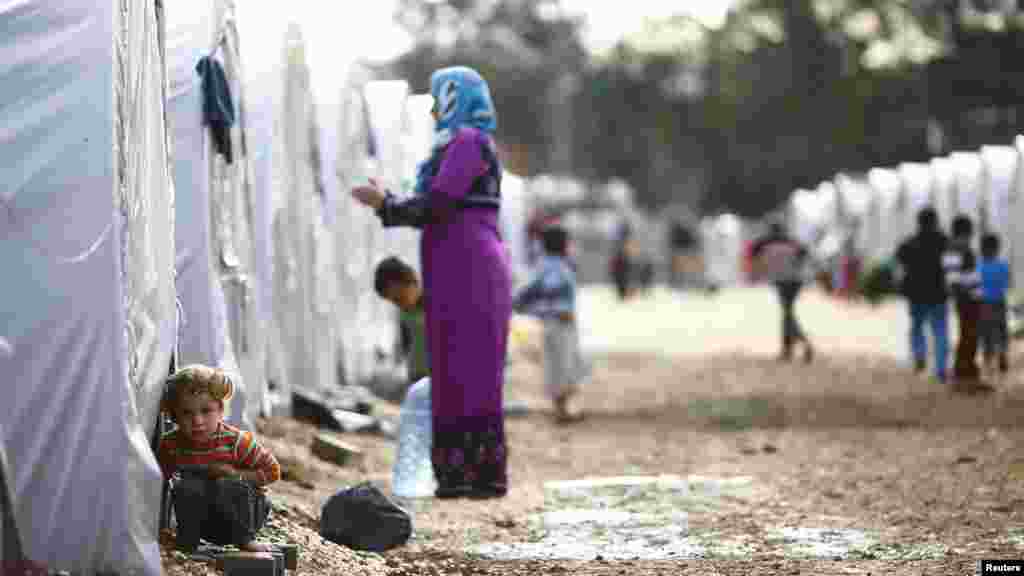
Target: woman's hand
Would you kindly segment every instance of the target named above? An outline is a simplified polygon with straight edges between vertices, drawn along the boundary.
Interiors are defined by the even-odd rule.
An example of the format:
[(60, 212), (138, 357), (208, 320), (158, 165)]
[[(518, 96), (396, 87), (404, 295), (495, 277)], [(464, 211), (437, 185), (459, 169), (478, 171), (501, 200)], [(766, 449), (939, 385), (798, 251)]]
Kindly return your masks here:
[(363, 186), (358, 186), (352, 189), (351, 194), (359, 202), (376, 210), (382, 206), (385, 198), (385, 194), (379, 187), (375, 179), (370, 178), (369, 185)]

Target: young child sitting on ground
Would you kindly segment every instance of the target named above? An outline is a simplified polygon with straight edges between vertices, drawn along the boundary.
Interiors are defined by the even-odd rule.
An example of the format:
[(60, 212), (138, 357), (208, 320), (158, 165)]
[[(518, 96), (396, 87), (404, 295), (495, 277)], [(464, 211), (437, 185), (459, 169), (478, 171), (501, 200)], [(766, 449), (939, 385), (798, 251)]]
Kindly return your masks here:
[(165, 477), (172, 482), (171, 497), (177, 522), (177, 547), (186, 550), (195, 550), (201, 538), (218, 545), (234, 545), (249, 551), (268, 551), (271, 547), (254, 541), (255, 536), (266, 520), (270, 508), (262, 488), (280, 479), (281, 471), (277, 459), (259, 443), (251, 432), (243, 431), (224, 422), (225, 403), (233, 394), (233, 383), (222, 370), (200, 365), (190, 365), (179, 370), (169, 378), (162, 401), (162, 410), (171, 416), (177, 427), (161, 437), (157, 457)]
[(545, 388), (555, 407), (556, 419), (560, 424), (582, 419), (582, 413), (574, 411), (570, 404), (579, 391), (579, 385), (586, 372), (580, 353), (576, 319), (576, 277), (568, 260), (569, 246), (568, 232), (562, 226), (552, 225), (544, 230), (542, 240), (544, 255), (533, 278), (516, 295), (513, 301), (513, 309), (518, 312), (525, 313), (538, 317), (543, 321)]
[(981, 241), (981, 250), (982, 260), (978, 267), (982, 291), (982, 309), (980, 327), (980, 334), (983, 351), (984, 367), (990, 376), (995, 376), (997, 367), (1000, 374), (1005, 374), (1009, 371), (1008, 358), (1008, 347), (1007, 292), (1009, 288), (1010, 276), (1009, 266), (1005, 259), (999, 258), (1001, 246), (1000, 238), (993, 234), (986, 234)]
[(426, 342), (422, 290), (416, 272), (399, 258), (392, 256), (380, 262), (375, 271), (375, 290), (378, 296), (393, 303), (399, 309), (403, 338), (403, 346), (408, 352), (408, 383), (414, 383), (429, 375), (429, 369)]

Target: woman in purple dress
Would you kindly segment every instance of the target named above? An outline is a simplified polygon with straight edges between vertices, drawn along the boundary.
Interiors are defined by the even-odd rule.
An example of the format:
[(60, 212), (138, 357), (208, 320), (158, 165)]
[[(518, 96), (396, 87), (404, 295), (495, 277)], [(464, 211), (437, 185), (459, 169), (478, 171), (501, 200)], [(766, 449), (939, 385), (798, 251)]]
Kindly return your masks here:
[(433, 155), (420, 166), (414, 195), (402, 199), (378, 188), (375, 182), (352, 190), (354, 198), (374, 208), (384, 227), (411, 226), (423, 229), (420, 243), (433, 421), (432, 463), (438, 484), (437, 498), (467, 497), (488, 498), (504, 496), (507, 490), (506, 451), (502, 394), (511, 303), (510, 267), (499, 231), (500, 188), (502, 172), (492, 137), (496, 126), (496, 116), (487, 84), (477, 72), (464, 66), (438, 70), (431, 76), (432, 113), (437, 123)]

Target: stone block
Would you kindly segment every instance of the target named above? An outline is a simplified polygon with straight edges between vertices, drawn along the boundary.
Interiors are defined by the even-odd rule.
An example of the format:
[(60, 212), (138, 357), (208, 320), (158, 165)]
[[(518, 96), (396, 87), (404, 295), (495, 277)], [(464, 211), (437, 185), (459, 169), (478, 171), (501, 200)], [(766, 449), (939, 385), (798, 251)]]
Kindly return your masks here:
[(297, 566), (299, 547), (294, 544), (283, 544), (279, 545), (276, 545), (277, 549), (284, 555), (286, 569), (291, 570), (297, 570)]
[(232, 552), (220, 556), (217, 560), (217, 568), (223, 571), (225, 576), (279, 576), (278, 564), (273, 554), (261, 552)]
[(313, 441), (312, 450), (313, 454), (326, 461), (341, 466), (345, 466), (362, 460), (362, 452), (356, 447), (346, 443), (332, 434), (324, 432), (316, 435)]

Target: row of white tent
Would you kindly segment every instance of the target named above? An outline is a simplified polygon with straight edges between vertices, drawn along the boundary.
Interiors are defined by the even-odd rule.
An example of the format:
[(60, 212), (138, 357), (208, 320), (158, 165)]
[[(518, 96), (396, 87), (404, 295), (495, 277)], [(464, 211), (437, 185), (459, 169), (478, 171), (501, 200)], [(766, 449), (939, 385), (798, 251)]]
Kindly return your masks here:
[[(429, 97), (411, 95), (405, 81), (379, 81), (351, 55), (338, 53), (336, 39), (360, 23), (305, 26), (325, 5), (314, 0), (273, 3), (225, 0), (24, 0), (0, 4), (0, 177), (0, 381), (6, 398), (0, 404), (0, 449), (7, 457), (6, 478), (13, 496), (13, 513), (27, 557), (56, 569), (79, 573), (160, 574), (157, 530), (162, 480), (152, 449), (163, 383), (171, 364), (205, 363), (231, 371), (237, 388), (228, 419), (245, 428), (277, 400), (286, 410), (292, 391), (328, 397), (341, 382), (364, 382), (380, 367), (379, 353), (396, 341), (395, 310), (373, 294), (375, 262), (394, 253), (418, 268), (417, 234), (411, 230), (383, 230), (372, 212), (352, 202), (347, 190), (373, 176), (392, 190), (409, 190), (417, 162), (428, 153), (432, 129)], [(204, 90), (196, 65), (205, 56), (221, 63), (232, 95), (235, 122), (230, 131), (232, 161), (219, 153), (203, 116)], [(521, 180), (506, 180), (505, 228), (515, 236), (526, 219)]]
[(925, 162), (903, 163), (893, 167), (875, 168), (860, 177), (841, 174), (812, 190), (800, 189), (792, 193), (786, 208), (792, 230), (803, 242), (818, 243), (826, 254), (835, 253), (844, 239), (851, 238), (858, 252), (869, 262), (878, 262), (891, 257), (901, 241), (916, 231), (916, 216), (922, 207), (931, 206), (937, 211), (942, 228), (948, 233), (953, 219), (958, 214), (968, 215), (976, 226), (976, 242), (982, 232), (991, 232), (1001, 236), (1004, 255), (1018, 274), (1024, 271), (1024, 212), (1024, 137), (1018, 137), (1013, 146), (985, 146), (976, 151), (960, 151)]

